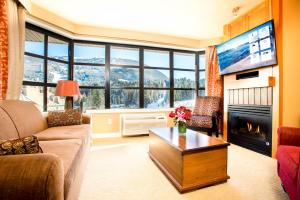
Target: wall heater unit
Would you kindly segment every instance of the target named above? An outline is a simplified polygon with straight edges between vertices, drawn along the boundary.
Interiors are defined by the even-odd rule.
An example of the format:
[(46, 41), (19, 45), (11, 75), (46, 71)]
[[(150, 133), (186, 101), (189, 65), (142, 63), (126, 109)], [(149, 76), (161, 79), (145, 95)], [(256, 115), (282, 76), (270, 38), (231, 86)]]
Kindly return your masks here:
[(149, 134), (149, 128), (167, 127), (167, 118), (165, 114), (122, 114), (124, 115), (120, 115), (121, 127), (121, 132), (122, 136), (129, 136), (136, 135)]

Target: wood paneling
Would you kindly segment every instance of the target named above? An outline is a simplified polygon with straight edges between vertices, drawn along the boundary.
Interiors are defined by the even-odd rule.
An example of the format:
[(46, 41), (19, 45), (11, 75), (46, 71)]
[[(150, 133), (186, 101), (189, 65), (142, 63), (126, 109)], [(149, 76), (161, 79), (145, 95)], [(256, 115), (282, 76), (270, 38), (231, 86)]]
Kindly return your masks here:
[(240, 34), (247, 31), (248, 29), (247, 18), (244, 16), (243, 16), (230, 23), (229, 26), (229, 37), (231, 38), (235, 37)]
[(237, 36), (271, 19), (270, 6), (269, 0), (265, 0), (264, 2), (255, 7), (244, 15), (240, 16), (229, 24), (224, 25), (223, 29), (224, 33), (224, 37), (223, 38), (225, 41)]
[(269, 1), (265, 1), (253, 9), (245, 15), (248, 30), (249, 29), (251, 29), (271, 19), (270, 14), (270, 5)]

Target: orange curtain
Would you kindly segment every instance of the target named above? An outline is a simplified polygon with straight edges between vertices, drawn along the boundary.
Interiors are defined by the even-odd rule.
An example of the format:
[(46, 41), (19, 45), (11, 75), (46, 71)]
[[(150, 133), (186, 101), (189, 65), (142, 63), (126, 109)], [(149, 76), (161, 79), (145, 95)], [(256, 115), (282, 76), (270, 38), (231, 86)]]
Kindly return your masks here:
[(219, 75), (219, 70), (218, 61), (217, 57), (216, 46), (210, 46), (206, 52), (207, 64), (207, 95), (210, 96), (214, 96), (221, 97), (222, 101), (221, 102), (221, 117), (219, 125), (219, 131), (222, 132), (223, 128), (223, 99), (224, 95), (223, 90), (223, 77)]
[(0, 100), (5, 99), (6, 95), (8, 80), (8, 27), (7, 8), (7, 4), (6, 0), (0, 0)]

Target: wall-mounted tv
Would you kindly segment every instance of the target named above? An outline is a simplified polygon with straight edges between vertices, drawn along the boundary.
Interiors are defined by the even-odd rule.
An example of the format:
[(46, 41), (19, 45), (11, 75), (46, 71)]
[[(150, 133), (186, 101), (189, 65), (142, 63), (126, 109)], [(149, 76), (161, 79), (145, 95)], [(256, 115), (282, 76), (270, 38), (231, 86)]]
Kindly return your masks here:
[(273, 19), (236, 37), (219, 45), (216, 47), (219, 65), (220, 73), (221, 75), (233, 73), (267, 66), (276, 65), (277, 61), (275, 39), (274, 26)]

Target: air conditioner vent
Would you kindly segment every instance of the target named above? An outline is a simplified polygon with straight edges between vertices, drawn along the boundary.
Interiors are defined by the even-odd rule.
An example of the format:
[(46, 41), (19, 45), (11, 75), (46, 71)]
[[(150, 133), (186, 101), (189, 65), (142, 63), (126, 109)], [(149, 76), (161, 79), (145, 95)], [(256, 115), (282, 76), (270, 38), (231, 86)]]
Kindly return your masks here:
[(167, 127), (167, 118), (165, 114), (122, 114), (124, 115), (120, 115), (121, 125), (121, 132), (123, 136), (137, 135), (148, 134), (150, 128)]

